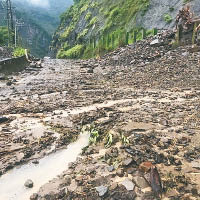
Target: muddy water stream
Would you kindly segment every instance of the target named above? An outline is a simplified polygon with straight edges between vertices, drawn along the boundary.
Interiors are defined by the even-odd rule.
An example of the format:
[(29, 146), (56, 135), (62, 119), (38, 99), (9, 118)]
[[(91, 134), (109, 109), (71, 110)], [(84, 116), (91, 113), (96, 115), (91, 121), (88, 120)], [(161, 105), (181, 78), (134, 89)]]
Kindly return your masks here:
[[(67, 169), (67, 165), (71, 162), (74, 162), (79, 154), (80, 154), (83, 148), (88, 145), (89, 141), (89, 134), (84, 133), (80, 135), (79, 139), (75, 142), (69, 145), (67, 149), (61, 150), (55, 153), (45, 157), (40, 160), (38, 165), (31, 163), (24, 165), (19, 168), (15, 168), (0, 178), (0, 200), (28, 200), (31, 195), (39, 190), (40, 187), (60, 174)], [(31, 179), (34, 183), (34, 187), (30, 189), (26, 189), (24, 185), (27, 179)]]

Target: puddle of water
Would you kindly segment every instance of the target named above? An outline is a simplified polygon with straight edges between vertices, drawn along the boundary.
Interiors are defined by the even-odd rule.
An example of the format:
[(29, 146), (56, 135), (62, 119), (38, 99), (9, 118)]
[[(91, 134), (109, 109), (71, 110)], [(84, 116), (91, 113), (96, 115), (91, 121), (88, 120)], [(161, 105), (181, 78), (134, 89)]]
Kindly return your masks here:
[[(88, 145), (89, 141), (89, 134), (84, 133), (80, 135), (79, 139), (75, 142), (69, 145), (67, 149), (61, 150), (44, 158), (40, 160), (38, 165), (30, 163), (20, 167), (21, 168), (16, 168), (10, 171), (4, 175), (0, 178), (0, 200), (27, 200), (32, 194), (37, 192), (41, 186), (45, 184), (60, 174), (67, 169), (67, 165), (71, 162), (74, 162), (79, 154), (80, 154), (83, 148)], [(23, 186), (27, 179), (31, 179), (34, 183), (34, 187), (30, 189), (27, 189)]]

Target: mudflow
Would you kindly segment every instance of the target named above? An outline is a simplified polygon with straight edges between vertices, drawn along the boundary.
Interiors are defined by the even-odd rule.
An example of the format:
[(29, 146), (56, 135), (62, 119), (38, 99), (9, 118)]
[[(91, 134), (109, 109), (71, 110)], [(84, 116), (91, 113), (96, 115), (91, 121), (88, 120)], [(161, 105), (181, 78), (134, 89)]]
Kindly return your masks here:
[[(94, 125), (94, 131), (88, 128), (88, 132), (98, 132), (97, 142), (86, 147), (76, 161), (65, 166), (65, 171), (41, 187), (38, 191), (31, 195), (30, 199), (34, 200), (49, 199), (83, 199), (87, 200), (100, 199), (126, 199), (147, 200), (160, 199), (200, 199), (200, 52), (198, 47), (187, 46), (174, 48), (170, 45), (174, 33), (166, 32), (159, 35), (116, 50), (98, 59), (71, 61), (73, 60), (58, 60), (44, 59), (41, 68), (31, 67), (20, 73), (1, 78), (0, 85), (0, 123), (0, 179), (17, 167), (32, 162), (36, 165), (44, 159), (78, 139), (82, 128), (87, 125)], [(162, 183), (162, 197), (158, 197), (150, 182), (149, 167), (152, 165), (157, 167)], [(59, 167), (55, 164), (54, 172)], [(47, 172), (43, 170), (41, 177)]]

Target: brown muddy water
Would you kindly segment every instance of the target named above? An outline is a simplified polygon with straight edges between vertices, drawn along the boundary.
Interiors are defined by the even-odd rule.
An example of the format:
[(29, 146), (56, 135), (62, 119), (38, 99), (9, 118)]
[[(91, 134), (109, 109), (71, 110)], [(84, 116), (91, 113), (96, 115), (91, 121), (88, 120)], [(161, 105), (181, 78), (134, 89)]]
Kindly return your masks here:
[[(84, 147), (88, 145), (89, 141), (89, 134), (85, 133), (80, 135), (79, 139), (75, 142), (69, 145), (68, 145), (67, 149), (61, 150), (57, 152), (45, 157), (40, 160), (38, 165), (31, 163), (29, 163), (18, 168), (12, 170), (0, 178), (0, 200), (27, 200), (34, 193), (38, 191), (40, 187), (60, 174), (67, 169), (67, 165), (71, 162), (74, 162)], [(25, 188), (24, 184), (27, 179), (31, 179), (34, 183), (34, 187), (29, 189)]]

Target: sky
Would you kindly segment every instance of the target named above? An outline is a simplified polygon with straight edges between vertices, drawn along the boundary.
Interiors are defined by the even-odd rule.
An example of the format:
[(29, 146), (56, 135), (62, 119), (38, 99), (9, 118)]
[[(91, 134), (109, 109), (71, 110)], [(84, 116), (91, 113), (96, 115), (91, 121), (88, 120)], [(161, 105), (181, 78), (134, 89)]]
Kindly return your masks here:
[(49, 7), (49, 0), (27, 0), (27, 1), (36, 6), (45, 7)]

